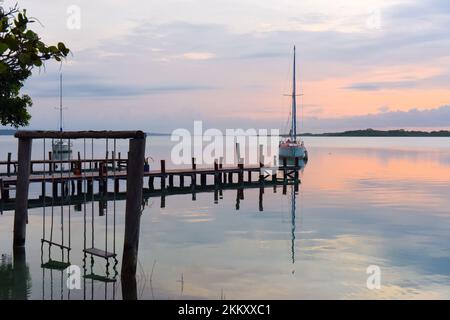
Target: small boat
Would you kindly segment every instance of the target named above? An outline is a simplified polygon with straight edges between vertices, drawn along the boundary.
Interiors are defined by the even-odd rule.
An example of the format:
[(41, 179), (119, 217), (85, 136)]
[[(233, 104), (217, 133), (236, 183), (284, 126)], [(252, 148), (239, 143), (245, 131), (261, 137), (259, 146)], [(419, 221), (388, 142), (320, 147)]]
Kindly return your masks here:
[(291, 127), (289, 135), (286, 139), (282, 139), (279, 144), (279, 156), (281, 159), (286, 158), (284, 159), (292, 160), (296, 158), (307, 161), (307, 151), (302, 140), (297, 136), (297, 123), (296, 114), (297, 110), (296, 99), (297, 96), (296, 91), (296, 50), (294, 45), (293, 70), (293, 77), (292, 94), (290, 95), (292, 99), (292, 116)]
[[(72, 156), (72, 152), (71, 145), (68, 140), (62, 139), (57, 139), (52, 142), (52, 150), (53, 160), (60, 161), (65, 161), (70, 160)], [(62, 74), (60, 74), (60, 97), (59, 116), (60, 124), (59, 131), (62, 132), (63, 130), (63, 116), (62, 93)], [(62, 166), (64, 169), (64, 164)]]

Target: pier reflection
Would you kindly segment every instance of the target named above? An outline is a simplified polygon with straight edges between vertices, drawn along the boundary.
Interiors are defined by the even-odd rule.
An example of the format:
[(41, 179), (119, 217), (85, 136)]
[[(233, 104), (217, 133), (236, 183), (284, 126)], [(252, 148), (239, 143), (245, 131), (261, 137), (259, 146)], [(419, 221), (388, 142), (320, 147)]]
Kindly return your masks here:
[(20, 248), (15, 248), (12, 256), (7, 254), (2, 254), (0, 264), (0, 300), (27, 300), (30, 296), (32, 285), (29, 267), (26, 261), (26, 252), (24, 247)]
[[(139, 286), (149, 284), (154, 298), (152, 279), (148, 282), (145, 276), (143, 282), (139, 275), (123, 272), (117, 267), (123, 255), (116, 253), (116, 231), (123, 235), (123, 222), (116, 219), (116, 214), (123, 220), (126, 193), (114, 188), (109, 193), (106, 188), (97, 192), (85, 182), (79, 187), (69, 183), (60, 185), (58, 190), (42, 187), (43, 194), (37, 199), (31, 199), (29, 203), (30, 209), (42, 210), (42, 227), (40, 264), (42, 281), (40, 298), (45, 300), (94, 299), (113, 299), (135, 300), (140, 298), (144, 290)], [(165, 208), (172, 201), (177, 201), (177, 196), (190, 195), (192, 200), (197, 201), (198, 194), (211, 194), (211, 202), (218, 204), (224, 200), (224, 193), (235, 194), (235, 210), (241, 210), (244, 201), (257, 201), (257, 212), (264, 212), (264, 197), (266, 192), (275, 193), (281, 188), (285, 196), (290, 189), (290, 198), (284, 198), (291, 202), (291, 261), (295, 264), (296, 198), (300, 185), (299, 170), (291, 170), (287, 172), (278, 172), (278, 176), (253, 172), (260, 178), (253, 180), (250, 172), (248, 180), (240, 179), (234, 180), (227, 174), (228, 182), (208, 184), (209, 179), (204, 185), (177, 186), (173, 183), (160, 189), (144, 188), (141, 211), (151, 203), (150, 198), (160, 198), (160, 208)], [(0, 276), (1, 299), (28, 299), (31, 289), (31, 277), (25, 257), (25, 251), (16, 250), (13, 258), (3, 257)], [(78, 291), (68, 288), (70, 274), (67, 273), (67, 268), (72, 265), (79, 266), (81, 271), (80, 275), (81, 287)], [(257, 198), (245, 194), (251, 190), (256, 190)], [(122, 237), (118, 242), (117, 247), (122, 249)], [(1, 205), (12, 206), (11, 202), (6, 202)], [(143, 272), (141, 265), (137, 273)]]

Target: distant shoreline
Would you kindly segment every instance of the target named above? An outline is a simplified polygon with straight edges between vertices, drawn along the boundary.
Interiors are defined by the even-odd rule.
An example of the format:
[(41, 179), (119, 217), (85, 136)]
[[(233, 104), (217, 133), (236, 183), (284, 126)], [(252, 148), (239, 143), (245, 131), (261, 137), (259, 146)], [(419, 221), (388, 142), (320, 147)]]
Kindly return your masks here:
[[(450, 130), (430, 131), (420, 131), (399, 129), (393, 130), (383, 130), (365, 129), (363, 130), (354, 130), (339, 132), (317, 133), (304, 133), (297, 135), (303, 137), (450, 137)], [(15, 134), (16, 130), (12, 129), (0, 129), (0, 136), (11, 136)], [(171, 136), (171, 133), (157, 133), (147, 132), (147, 136)], [(288, 136), (287, 134), (282, 136)]]

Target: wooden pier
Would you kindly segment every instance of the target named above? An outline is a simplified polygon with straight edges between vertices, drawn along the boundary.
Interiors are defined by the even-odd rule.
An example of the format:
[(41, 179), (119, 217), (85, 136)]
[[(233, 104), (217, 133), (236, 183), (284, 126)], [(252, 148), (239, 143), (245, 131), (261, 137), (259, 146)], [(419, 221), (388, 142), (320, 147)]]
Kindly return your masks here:
[[(156, 190), (156, 184), (161, 191), (167, 189), (171, 191), (176, 187), (181, 189), (187, 186), (191, 188), (213, 186), (242, 185), (246, 183), (270, 181), (285, 181), (298, 178), (298, 172), (301, 168), (300, 161), (297, 159), (294, 165), (289, 165), (285, 162), (280, 166), (273, 167), (255, 166), (247, 166), (241, 165), (225, 167), (217, 161), (213, 168), (197, 168), (193, 158), (191, 168), (177, 169), (166, 169), (165, 161), (161, 160), (161, 170), (152, 170), (142, 173), (145, 180), (144, 186), (150, 191)], [(37, 164), (48, 164), (48, 170), (29, 174), (29, 184), (41, 184), (42, 196), (46, 195), (47, 184), (51, 184), (53, 197), (66, 195), (71, 189), (71, 195), (91, 194), (96, 192), (105, 193), (109, 191), (121, 192), (121, 181), (126, 181), (128, 176), (127, 165), (128, 159), (115, 160), (111, 159), (97, 159), (91, 160), (50, 161), (46, 160), (31, 161)], [(4, 176), (0, 177), (0, 190), (1, 200), (5, 202), (14, 202), (10, 192), (16, 189), (18, 179), (17, 175)], [(71, 164), (71, 170), (59, 171), (51, 168), (55, 165)], [(94, 164), (85, 170), (78, 170), (83, 163)], [(113, 182), (114, 190), (108, 190), (108, 180)], [(277, 177), (280, 172), (281, 178)]]
[[(299, 173), (304, 164), (300, 159), (295, 159), (294, 163), (288, 165), (285, 159), (281, 165), (265, 167), (261, 147), (259, 165), (245, 166), (238, 155), (239, 164), (232, 166), (224, 166), (221, 159), (217, 159), (210, 168), (198, 168), (194, 157), (189, 168), (167, 169), (165, 160), (161, 160), (159, 170), (148, 170), (145, 161), (145, 147), (146, 135), (141, 131), (86, 131), (68, 132), (46, 131), (18, 131), (15, 135), (18, 140), (18, 159), (14, 162), (10, 153), (5, 161), (0, 161), (0, 169), (6, 166), (6, 170), (0, 171), (0, 210), (14, 210), (14, 249), (18, 250), (26, 245), (26, 229), (29, 208), (44, 207), (54, 203), (61, 207), (74, 205), (77, 212), (85, 202), (97, 201), (101, 204), (111, 200), (125, 200), (125, 220), (121, 274), (122, 278), (135, 277), (136, 273), (140, 228), (140, 220), (143, 204), (149, 197), (161, 197), (161, 207), (165, 206), (165, 197), (177, 194), (192, 194), (192, 200), (196, 200), (196, 193), (209, 192), (214, 193), (214, 202), (218, 201), (224, 190), (237, 190), (236, 209), (239, 209), (239, 203), (244, 197), (244, 188), (259, 188), (259, 210), (263, 210), (262, 200), (265, 188), (272, 186), (275, 193), (278, 185), (282, 185), (284, 195), (288, 185), (293, 185), (297, 189), (300, 182)], [(110, 157), (107, 149), (105, 159), (87, 159), (79, 154), (74, 160), (53, 160), (50, 153), (48, 159), (30, 160), (33, 139), (84, 139), (85, 145), (87, 139), (109, 139), (113, 140), (120, 139), (130, 140), (126, 160), (115, 154), (115, 148)], [(97, 255), (109, 259), (108, 249), (84, 248), (84, 254)], [(41, 191), (37, 198), (31, 199), (29, 195), (30, 185), (40, 185)], [(122, 287), (123, 292), (128, 292), (126, 287), (123, 280)], [(35, 192), (40, 187), (31, 189)], [(61, 245), (65, 245), (62, 238)]]

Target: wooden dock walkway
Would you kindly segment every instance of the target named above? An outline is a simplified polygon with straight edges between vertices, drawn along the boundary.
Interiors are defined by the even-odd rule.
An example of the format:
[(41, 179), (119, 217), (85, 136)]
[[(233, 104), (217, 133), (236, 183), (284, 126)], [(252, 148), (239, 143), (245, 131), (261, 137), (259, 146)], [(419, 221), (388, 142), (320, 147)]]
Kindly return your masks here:
[[(151, 191), (157, 190), (155, 184), (159, 185), (159, 190), (174, 189), (175, 186), (182, 189), (189, 185), (188, 188), (197, 187), (232, 185), (245, 185), (254, 182), (269, 181), (273, 182), (290, 180), (298, 178), (298, 171), (302, 169), (300, 165), (284, 165), (275, 167), (249, 166), (240, 165), (231, 167), (225, 167), (217, 165), (213, 168), (198, 168), (193, 164), (193, 168), (165, 169), (165, 161), (161, 160), (161, 170), (151, 170), (143, 173), (145, 187)], [(53, 197), (70, 193), (80, 195), (84, 193), (90, 194), (95, 193), (94, 186), (95, 182), (99, 193), (108, 193), (108, 181), (112, 181), (114, 185), (114, 192), (120, 193), (120, 181), (127, 180), (128, 173), (126, 169), (113, 170), (109, 167), (95, 171), (89, 170), (76, 173), (69, 171), (56, 171), (31, 174), (28, 179), (30, 184), (40, 183), (42, 187), (42, 196), (46, 196), (46, 184), (51, 183), (53, 191)], [(10, 191), (14, 190), (17, 183), (17, 175), (0, 177), (0, 192), (2, 201), (12, 201)], [(281, 179), (277, 176), (281, 172)]]

